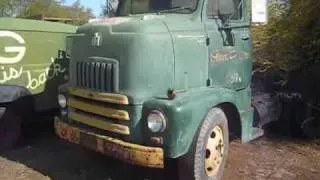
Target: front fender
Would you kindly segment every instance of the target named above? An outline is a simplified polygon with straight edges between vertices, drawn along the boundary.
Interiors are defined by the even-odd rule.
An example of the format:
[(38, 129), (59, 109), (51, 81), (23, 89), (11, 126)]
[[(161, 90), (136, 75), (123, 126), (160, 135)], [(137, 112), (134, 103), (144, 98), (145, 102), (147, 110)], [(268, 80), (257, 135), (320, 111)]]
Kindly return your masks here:
[(175, 100), (156, 99), (152, 99), (145, 102), (143, 106), (143, 110), (144, 122), (148, 113), (152, 110), (156, 109), (162, 111), (166, 116), (168, 121), (166, 131), (161, 134), (152, 134), (146, 130), (147, 137), (156, 136), (162, 136), (164, 145), (165, 153), (166, 157), (172, 158), (176, 158), (181, 156), (187, 153), (197, 132), (198, 128), (202, 122), (208, 111), (219, 104), (227, 102), (237, 104), (236, 99), (236, 92), (228, 89), (222, 88), (204, 88), (200, 90), (189, 91), (184, 93), (178, 94)]
[(0, 120), (5, 113), (6, 111), (6, 108), (5, 107), (1, 107), (0, 105)]

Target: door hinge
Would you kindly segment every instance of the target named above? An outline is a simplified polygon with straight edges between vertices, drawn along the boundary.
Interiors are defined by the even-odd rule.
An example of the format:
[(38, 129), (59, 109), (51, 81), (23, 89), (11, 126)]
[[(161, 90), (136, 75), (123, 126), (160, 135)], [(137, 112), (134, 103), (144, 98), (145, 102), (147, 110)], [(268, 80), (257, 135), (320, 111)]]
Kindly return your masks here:
[(210, 44), (210, 38), (208, 36), (206, 39), (206, 45), (209, 46)]

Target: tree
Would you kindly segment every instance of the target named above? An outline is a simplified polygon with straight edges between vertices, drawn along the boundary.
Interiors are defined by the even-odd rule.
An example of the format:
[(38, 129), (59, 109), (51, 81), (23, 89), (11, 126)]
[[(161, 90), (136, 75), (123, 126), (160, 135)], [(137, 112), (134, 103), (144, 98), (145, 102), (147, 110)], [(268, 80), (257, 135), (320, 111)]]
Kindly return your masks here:
[(69, 13), (69, 15), (68, 16), (73, 19), (80, 19), (82, 21), (87, 21), (91, 18), (94, 17), (92, 11), (93, 10), (89, 8), (85, 8), (85, 7), (81, 5), (80, 0), (77, 0), (69, 7), (67, 9)]
[(32, 0), (29, 4), (22, 12), (19, 16), (19, 17), (30, 18), (37, 16), (50, 16), (55, 15), (64, 16), (65, 14), (60, 15), (58, 3), (56, 1), (52, 0)]
[(0, 0), (0, 17), (9, 17), (13, 16), (18, 12), (16, 11), (20, 1), (18, 0)]
[(26, 8), (25, 7), (19, 16), (19, 17), (24, 18), (29, 18), (33, 19), (36, 17), (45, 17), (64, 18), (68, 18), (72, 19), (72, 24), (80, 25), (86, 22), (91, 18), (93, 17), (92, 11), (91, 9), (87, 9), (82, 6), (81, 7), (80, 1), (77, 1), (69, 7), (70, 6), (64, 6), (61, 4), (65, 1), (49, 0), (31, 0), (31, 1)]
[(107, 17), (111, 17), (115, 16), (117, 9), (119, 5), (119, 0), (106, 0), (106, 2), (104, 6), (103, 5), (102, 15)]
[[(273, 4), (270, 8), (270, 14), (271, 14), (268, 25), (253, 27), (254, 45), (255, 47), (254, 52), (255, 62), (269, 68), (281, 69), (288, 72), (302, 67), (307, 64), (313, 63), (320, 60), (320, 15), (318, 12), (320, 8), (320, 1), (314, 0), (291, 0), (289, 8), (283, 9), (282, 7), (278, 7)], [(272, 16), (278, 12), (281, 11), (280, 15)]]

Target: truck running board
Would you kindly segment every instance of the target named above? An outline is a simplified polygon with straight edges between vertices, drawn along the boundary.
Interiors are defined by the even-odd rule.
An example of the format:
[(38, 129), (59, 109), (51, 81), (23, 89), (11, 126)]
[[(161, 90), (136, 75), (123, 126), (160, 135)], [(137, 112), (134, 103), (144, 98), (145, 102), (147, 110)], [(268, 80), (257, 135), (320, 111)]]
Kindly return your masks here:
[(252, 132), (252, 140), (254, 140), (264, 135), (264, 130), (260, 128), (253, 127)]

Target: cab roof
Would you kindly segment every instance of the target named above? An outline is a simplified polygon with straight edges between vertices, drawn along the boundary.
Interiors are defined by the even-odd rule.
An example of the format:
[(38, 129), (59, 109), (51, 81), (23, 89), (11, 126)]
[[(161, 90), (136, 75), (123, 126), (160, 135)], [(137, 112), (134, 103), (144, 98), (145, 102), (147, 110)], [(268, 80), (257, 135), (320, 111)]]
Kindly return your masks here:
[(39, 20), (35, 20), (16, 18), (9, 18), (1, 17), (0, 20), (0, 30), (9, 30), (28, 31), (48, 32), (57, 33), (75, 33), (77, 26), (70, 25), (62, 23), (45, 21)]

